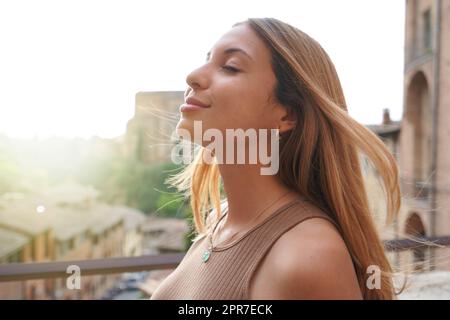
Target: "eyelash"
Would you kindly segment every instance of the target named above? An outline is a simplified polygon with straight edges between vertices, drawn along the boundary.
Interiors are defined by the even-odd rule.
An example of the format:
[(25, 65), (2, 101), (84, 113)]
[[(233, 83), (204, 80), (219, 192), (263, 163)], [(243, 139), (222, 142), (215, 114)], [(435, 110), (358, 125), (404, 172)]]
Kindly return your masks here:
[(237, 69), (233, 67), (229, 66), (226, 66), (226, 65), (221, 68), (225, 70), (228, 72), (236, 73), (240, 71), (240, 70)]

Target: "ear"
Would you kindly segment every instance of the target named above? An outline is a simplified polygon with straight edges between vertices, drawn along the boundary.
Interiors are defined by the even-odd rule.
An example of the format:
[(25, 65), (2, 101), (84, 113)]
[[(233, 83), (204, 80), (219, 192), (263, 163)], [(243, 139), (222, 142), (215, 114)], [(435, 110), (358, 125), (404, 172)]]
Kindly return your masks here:
[(296, 126), (296, 119), (295, 115), (293, 111), (290, 107), (284, 107), (283, 105), (283, 112), (281, 112), (281, 116), (278, 122), (278, 126), (280, 134), (282, 134), (291, 130)]

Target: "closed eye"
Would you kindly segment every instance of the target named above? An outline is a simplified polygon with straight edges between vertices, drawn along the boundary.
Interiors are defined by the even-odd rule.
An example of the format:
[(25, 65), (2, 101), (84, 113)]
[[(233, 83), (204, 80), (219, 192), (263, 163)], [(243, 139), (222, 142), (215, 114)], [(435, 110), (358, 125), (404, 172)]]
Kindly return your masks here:
[(240, 71), (240, 70), (237, 69), (231, 66), (224, 65), (226, 66), (222, 66), (222, 69), (224, 69), (229, 72), (236, 73)]

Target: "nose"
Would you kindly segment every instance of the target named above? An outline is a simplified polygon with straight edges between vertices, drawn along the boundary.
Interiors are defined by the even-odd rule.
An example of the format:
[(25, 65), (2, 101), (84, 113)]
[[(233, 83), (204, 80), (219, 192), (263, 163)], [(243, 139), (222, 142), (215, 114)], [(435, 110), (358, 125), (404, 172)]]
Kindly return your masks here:
[(209, 84), (205, 70), (201, 66), (190, 73), (189, 73), (186, 79), (187, 84), (194, 90), (203, 89), (207, 88)]

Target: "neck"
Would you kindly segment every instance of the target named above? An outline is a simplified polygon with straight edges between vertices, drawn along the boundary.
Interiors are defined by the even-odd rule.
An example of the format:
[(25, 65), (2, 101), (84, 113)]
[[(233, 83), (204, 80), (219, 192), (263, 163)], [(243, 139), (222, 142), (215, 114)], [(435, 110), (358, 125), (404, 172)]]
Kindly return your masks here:
[(283, 184), (276, 175), (260, 175), (260, 166), (254, 165), (235, 165), (219, 164), (219, 168), (228, 202), (228, 213), (223, 226), (229, 229), (238, 229), (243, 226), (247, 226), (250, 222), (254, 223), (254, 218), (269, 205), (268, 211), (261, 214), (263, 218), (281, 205), (289, 201), (295, 197), (295, 192), (285, 195), (290, 189)]

